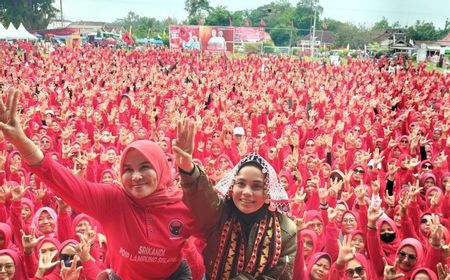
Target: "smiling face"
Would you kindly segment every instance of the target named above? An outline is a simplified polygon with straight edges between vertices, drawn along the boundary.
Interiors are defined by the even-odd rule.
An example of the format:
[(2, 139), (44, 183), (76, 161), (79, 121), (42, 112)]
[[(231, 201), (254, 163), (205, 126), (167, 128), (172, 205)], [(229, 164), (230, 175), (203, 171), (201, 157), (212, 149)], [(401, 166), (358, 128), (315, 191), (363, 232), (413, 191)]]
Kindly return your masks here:
[(265, 186), (264, 179), (264, 175), (260, 169), (256, 167), (251, 165), (246, 166), (242, 167), (235, 178), (235, 182), (232, 189), (232, 199), (237, 208), (244, 214), (249, 214), (253, 213), (257, 211), (263, 206), (266, 196), (264, 192)]
[(351, 243), (352, 247), (356, 248), (356, 251), (359, 253), (364, 254), (365, 246), (365, 242), (363, 236), (360, 234), (355, 234), (352, 238)]
[(38, 221), (38, 225), (39, 229), (42, 233), (47, 234), (54, 232), (55, 226), (55, 222), (51, 215), (46, 211), (42, 211), (39, 217)]
[(14, 279), (15, 271), (15, 265), (14, 261), (9, 255), (5, 254), (4, 255), (0, 255), (0, 268), (1, 266), (0, 273), (0, 279), (3, 280), (10, 280)]
[(330, 261), (325, 258), (320, 258), (312, 267), (310, 275), (310, 278), (313, 280), (323, 280), (328, 279), (329, 269), (330, 271)]
[(402, 247), (396, 257), (396, 261), (398, 264), (400, 269), (407, 272), (407, 271), (411, 271), (415, 266), (417, 261), (417, 255), (415, 249), (411, 246), (407, 245), (403, 247)]
[(156, 190), (157, 186), (157, 175), (152, 165), (148, 160), (142, 153), (135, 149), (130, 149), (125, 156), (123, 170), (122, 179), (122, 183), (126, 191), (132, 196), (136, 198), (142, 198), (146, 197), (150, 195)]

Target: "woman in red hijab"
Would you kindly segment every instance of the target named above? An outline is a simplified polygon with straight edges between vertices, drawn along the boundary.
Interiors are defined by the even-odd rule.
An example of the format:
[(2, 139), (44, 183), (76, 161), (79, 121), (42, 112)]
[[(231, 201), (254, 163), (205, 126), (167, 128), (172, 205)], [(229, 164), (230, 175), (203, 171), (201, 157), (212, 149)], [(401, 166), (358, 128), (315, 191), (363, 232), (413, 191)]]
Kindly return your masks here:
[(4, 267), (5, 279), (16, 280), (27, 280), (28, 278), (24, 264), (24, 260), (16, 251), (9, 249), (2, 249), (0, 252), (0, 266)]
[[(122, 279), (147, 279), (149, 274), (155, 279), (166, 279), (172, 276), (191, 275), (187, 266), (182, 260), (180, 253), (185, 241), (190, 235), (189, 225), (191, 221), (190, 213), (181, 200), (181, 192), (172, 187), (172, 180), (169, 166), (166, 156), (156, 143), (144, 140), (133, 142), (123, 152), (120, 164), (120, 171), (123, 188), (119, 188), (115, 185), (101, 185), (87, 181), (74, 175), (70, 170), (44, 155), (41, 151), (31, 140), (27, 138), (20, 125), (20, 121), (16, 115), (16, 109), (20, 98), (18, 91), (10, 90), (6, 104), (0, 101), (0, 129), (3, 133), (6, 140), (12, 143), (18, 150), (33, 172), (50, 188), (69, 205), (85, 213), (99, 221), (103, 226), (105, 234), (107, 238), (112, 261), (111, 267), (115, 274)], [(118, 227), (123, 230), (117, 232)]]

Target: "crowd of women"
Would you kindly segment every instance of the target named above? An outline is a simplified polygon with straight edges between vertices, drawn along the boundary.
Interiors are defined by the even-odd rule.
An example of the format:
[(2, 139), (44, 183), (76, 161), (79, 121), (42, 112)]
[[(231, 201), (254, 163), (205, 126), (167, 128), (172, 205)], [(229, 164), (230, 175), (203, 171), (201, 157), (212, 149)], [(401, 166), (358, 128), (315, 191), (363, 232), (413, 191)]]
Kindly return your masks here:
[(14, 45), (1, 44), (0, 49), (0, 88), (0, 278), (7, 279), (380, 279), (449, 280), (450, 151), (450, 77), (403, 61), (392, 72), (386, 59), (362, 60), (349, 59), (347, 64), (336, 66), (286, 57), (233, 57), (162, 50), (119, 50), (86, 46), (76, 49), (58, 48), (51, 52), (28, 44)]

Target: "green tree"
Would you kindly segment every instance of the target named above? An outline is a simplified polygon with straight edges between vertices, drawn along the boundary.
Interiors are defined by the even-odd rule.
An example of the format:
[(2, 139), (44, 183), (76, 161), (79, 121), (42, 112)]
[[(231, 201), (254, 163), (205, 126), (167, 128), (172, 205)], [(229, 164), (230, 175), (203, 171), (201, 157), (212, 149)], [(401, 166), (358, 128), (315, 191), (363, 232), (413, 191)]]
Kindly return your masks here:
[(213, 8), (209, 11), (208, 15), (205, 20), (205, 24), (207, 25), (214, 26), (227, 26), (229, 25), (229, 21), (232, 16), (231, 12), (227, 10), (228, 9), (224, 6), (220, 6)]
[(26, 28), (31, 30), (44, 29), (47, 27), (51, 19), (55, 18), (56, 14), (58, 10), (52, 6), (53, 0), (29, 0), (25, 1), (13, 0), (0, 0), (0, 19), (3, 24), (7, 26), (11, 21), (17, 28), (21, 22)]
[(316, 12), (316, 27), (320, 26), (320, 22), (319, 18), (323, 11), (323, 7), (319, 5), (319, 0), (302, 0), (297, 3), (295, 10), (294, 25), (297, 29), (309, 29), (313, 26), (314, 20), (314, 15)]
[(244, 23), (246, 19), (248, 19), (250, 12), (249, 10), (244, 10), (242, 11), (235, 11), (232, 15), (232, 20), (233, 26), (244, 26)]
[(156, 20), (155, 18), (141, 17), (137, 14), (131, 11), (130, 11), (125, 18), (116, 20), (114, 23), (122, 25), (126, 30), (129, 30), (131, 26), (133, 36), (139, 38), (144, 38), (151, 37), (149, 38), (161, 37), (163, 33), (167, 30), (169, 24), (177, 24), (176, 23), (176, 19), (171, 19), (170, 23), (167, 20), (163, 21)]
[(432, 41), (440, 39), (442, 34), (439, 30), (437, 30), (432, 22), (418, 21), (417, 20), (414, 26), (409, 26), (407, 29), (408, 37), (412, 38), (413, 40), (426, 41)]
[(203, 18), (204, 19), (207, 15), (211, 8), (210, 4), (208, 0), (185, 0), (185, 9), (188, 13), (188, 23), (191, 24), (197, 24), (197, 22), (199, 18)]
[(265, 29), (271, 36), (276, 46), (287, 46), (295, 41), (291, 37), (291, 33), (293, 36), (295, 35), (294, 28), (292, 25), (295, 15), (295, 10), (293, 6), (286, 0), (281, 0), (277, 2), (272, 2), (268, 4), (261, 6), (254, 10), (250, 12), (248, 17), (251, 26), (259, 26), (262, 18), (266, 24)]
[(389, 24), (388, 20), (384, 17), (383, 17), (380, 21), (376, 22), (373, 27), (372, 30), (384, 30), (392, 28)]

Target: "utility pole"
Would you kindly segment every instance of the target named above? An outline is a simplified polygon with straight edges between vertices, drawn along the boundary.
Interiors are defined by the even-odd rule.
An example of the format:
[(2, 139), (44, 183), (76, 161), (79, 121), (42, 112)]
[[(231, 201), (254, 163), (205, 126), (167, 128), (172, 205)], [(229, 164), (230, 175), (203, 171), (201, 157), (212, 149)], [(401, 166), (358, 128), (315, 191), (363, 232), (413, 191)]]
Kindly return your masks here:
[(61, 28), (64, 28), (63, 15), (62, 0), (60, 0), (60, 10), (61, 24)]
[(315, 56), (314, 55), (315, 36), (316, 26), (316, 11), (317, 11), (316, 7), (313, 7), (314, 11), (313, 29), (311, 40), (311, 57)]

